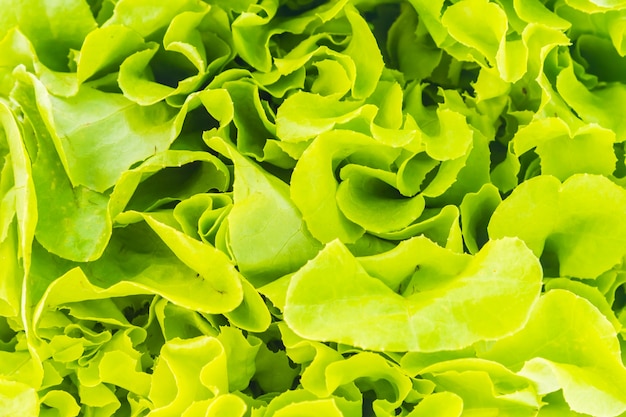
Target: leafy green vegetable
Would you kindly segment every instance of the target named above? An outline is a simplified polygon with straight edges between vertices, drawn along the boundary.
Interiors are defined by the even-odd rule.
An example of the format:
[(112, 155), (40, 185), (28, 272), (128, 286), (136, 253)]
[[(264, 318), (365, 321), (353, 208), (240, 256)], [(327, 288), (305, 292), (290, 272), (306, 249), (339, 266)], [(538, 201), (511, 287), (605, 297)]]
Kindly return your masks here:
[(616, 417), (626, 415), (626, 330), (626, 156), (625, 139), (626, 2), (614, 0), (233, 0), (3, 0), (0, 25), (0, 416), (360, 417), (573, 416)]
[[(369, 276), (344, 246), (336, 241), (331, 243), (313, 260), (291, 278), (284, 310), (285, 321), (300, 336), (316, 340), (340, 342), (366, 349), (389, 351), (432, 351), (460, 349), (482, 340), (498, 339), (522, 326), (526, 319), (530, 307), (538, 296), (541, 283), (541, 270), (538, 262), (521, 241), (509, 239), (489, 242), (479, 253), (451, 276), (431, 276), (431, 281), (421, 282), (419, 274), (413, 275), (402, 297), (378, 280)], [(456, 334), (453, 339), (446, 338), (446, 334)]]
[[(566, 290), (555, 289), (542, 296), (525, 328), (517, 334), (497, 342), (480, 356), (501, 362), (516, 370), (522, 367), (519, 373), (535, 382), (539, 393), (543, 394), (561, 389), (565, 399), (574, 411), (595, 415), (618, 415), (626, 411), (626, 405), (622, 388), (626, 382), (626, 369), (622, 363), (619, 346), (613, 326), (590, 302)], [(556, 326), (560, 329), (557, 337), (547, 332), (546, 327)], [(597, 398), (599, 401), (588, 401), (587, 398)]]
[(586, 278), (595, 278), (602, 273), (619, 264), (626, 253), (623, 224), (619, 219), (626, 213), (626, 194), (623, 189), (606, 178), (601, 176), (580, 174), (571, 177), (561, 184), (552, 176), (544, 175), (531, 179), (522, 184), (495, 210), (489, 225), (489, 237), (517, 236), (524, 240), (537, 256), (544, 256), (546, 264), (551, 262), (559, 275)]

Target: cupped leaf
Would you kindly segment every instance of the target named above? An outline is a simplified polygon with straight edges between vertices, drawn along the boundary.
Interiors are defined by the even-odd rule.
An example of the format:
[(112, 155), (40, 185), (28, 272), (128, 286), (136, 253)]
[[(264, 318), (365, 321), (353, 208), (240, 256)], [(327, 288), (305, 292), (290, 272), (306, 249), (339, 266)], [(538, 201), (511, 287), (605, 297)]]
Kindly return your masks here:
[(352, 96), (356, 99), (364, 98), (373, 93), (383, 70), (384, 65), (383, 58), (381, 54), (376, 40), (364, 18), (360, 15), (356, 9), (348, 3), (344, 9), (345, 14), (350, 24), (352, 31), (352, 36), (349, 44), (344, 53), (352, 58), (355, 64), (356, 70), (356, 75), (352, 92)]
[(127, 98), (142, 105), (151, 105), (165, 99), (173, 99), (180, 96), (181, 101), (185, 96), (198, 90), (207, 79), (209, 72), (217, 72), (233, 55), (227, 19), (224, 10), (209, 7), (203, 3), (196, 3), (192, 9), (183, 11), (173, 17), (163, 36), (163, 50), (154, 42), (148, 43), (149, 47), (130, 56), (121, 64), (118, 80), (119, 85)]
[(391, 172), (350, 164), (341, 169), (340, 176), (342, 181), (337, 188), (337, 204), (343, 214), (350, 220), (367, 230), (377, 233), (389, 232), (403, 229), (413, 222), (422, 214), (425, 204), (423, 197), (419, 195), (408, 198), (403, 198), (395, 188), (395, 176)]
[[(219, 417), (226, 414), (235, 417), (245, 417), (248, 407), (243, 399), (234, 394), (226, 394), (218, 397), (214, 400), (210, 402), (206, 408), (206, 417)], [(196, 416), (195, 411), (189, 412), (194, 409), (190, 408), (187, 412), (183, 414), (183, 417), (190, 416)]]
[[(112, 218), (126, 209), (131, 210), (150, 211), (170, 202), (183, 200), (210, 191), (224, 191), (229, 187), (231, 174), (225, 164), (216, 157), (206, 152), (195, 151), (167, 150), (149, 158), (139, 166), (123, 173), (112, 192), (109, 207)], [(196, 223), (196, 233), (198, 224)]]
[(182, 415), (186, 410), (197, 402), (209, 400), (228, 393), (228, 368), (225, 350), (219, 340), (211, 337), (203, 336), (191, 339), (175, 339), (165, 344), (162, 350), (154, 370), (153, 379), (149, 395), (154, 405), (154, 409), (150, 411), (150, 416), (168, 416), (173, 414)]
[[(419, 17), (414, 8), (407, 4), (402, 4), (401, 14), (393, 23), (390, 28), (387, 40), (387, 50), (390, 56), (391, 63), (393, 67), (399, 69), (404, 75), (407, 80), (417, 79), (420, 80), (428, 77), (439, 64), (442, 58), (443, 54), (442, 50), (438, 48), (424, 23), (423, 15)], [(407, 50), (419, 51), (419, 53), (411, 54), (404, 53)]]
[(15, 68), (22, 65), (28, 70), (33, 71), (35, 64), (36, 54), (32, 45), (28, 38), (17, 28), (13, 28), (6, 33), (0, 36), (0, 47), (4, 52), (2, 58), (0, 58), (0, 91), (3, 97), (8, 97), (16, 81), (12, 73)]
[[(502, 39), (506, 33), (507, 29), (507, 17), (504, 11), (498, 4), (490, 2), (486, 0), (468, 0), (459, 2), (452, 6), (448, 7), (442, 16), (441, 22), (448, 30), (451, 36), (461, 43), (474, 49), (480, 53), (488, 62), (493, 63)], [(476, 21), (484, 19), (490, 23), (485, 26), (476, 25)]]
[(336, 198), (339, 184), (334, 175), (335, 170), (343, 160), (353, 157), (358, 163), (360, 158), (369, 165), (382, 168), (391, 164), (397, 157), (400, 151), (380, 144), (370, 137), (353, 131), (341, 130), (333, 130), (317, 137), (300, 158), (293, 172), (291, 180), (291, 198), (302, 214), (308, 229), (315, 238), (324, 243), (339, 237), (343, 242), (352, 243), (365, 233), (363, 228), (347, 219), (337, 205)]
[(478, 192), (467, 194), (461, 203), (460, 207), (463, 236), (465, 244), (470, 253), (476, 253), (489, 239), (487, 229), (491, 216), (501, 201), (501, 198), (497, 188), (491, 184), (485, 184)]
[(172, 86), (160, 83), (155, 80), (155, 76), (150, 67), (151, 62), (158, 51), (159, 45), (153, 42), (148, 45), (149, 47), (133, 54), (126, 58), (120, 66), (120, 73), (118, 77), (118, 84), (125, 97), (142, 106), (153, 105), (176, 93), (176, 86)]
[(318, 75), (311, 86), (311, 92), (325, 96), (342, 97), (351, 89), (351, 81), (347, 72), (343, 65), (336, 60), (326, 59), (314, 62), (313, 65), (318, 71)]
[(233, 185), (233, 195), (234, 205), (228, 217), (229, 231), (229, 242), (240, 271), (255, 285), (262, 285), (285, 274), (295, 271), (318, 252), (321, 246), (308, 232), (301, 215), (289, 196), (289, 186), (265, 171), (255, 163), (242, 155), (231, 145), (218, 138), (208, 139), (208, 144), (232, 160), (235, 167), (235, 181)]
[(612, 130), (616, 136), (616, 141), (621, 142), (626, 140), (626, 125), (624, 121), (623, 107), (619, 104), (623, 102), (626, 96), (626, 87), (621, 83), (611, 83), (603, 88), (589, 90), (578, 79), (575, 74), (573, 66), (571, 65), (562, 70), (557, 77), (556, 84), (556, 88), (563, 99), (579, 115), (581, 119), (588, 123), (596, 123), (603, 127)]
[(253, 156), (258, 160), (262, 160), (264, 156), (264, 149), (267, 140), (274, 137), (275, 128), (272, 122), (269, 118), (261, 102), (258, 86), (247, 79), (225, 82), (223, 88), (227, 90), (232, 100), (234, 111), (233, 121), (237, 129), (237, 149), (243, 154), (249, 156)]
[(439, 128), (429, 128), (423, 140), (428, 155), (437, 160), (444, 161), (457, 159), (467, 154), (472, 147), (473, 130), (467, 124), (464, 116), (456, 112), (449, 109), (442, 109), (438, 108), (436, 113), (437, 117), (434, 122)]
[(72, 395), (67, 392), (59, 390), (52, 390), (45, 394), (41, 399), (41, 403), (44, 404), (51, 409), (55, 409), (59, 416), (66, 417), (73, 417), (78, 416), (81, 409)]
[(177, 204), (173, 211), (173, 215), (180, 225), (184, 233), (192, 237), (197, 237), (206, 242), (215, 245), (215, 238), (220, 227), (232, 207), (233, 202), (231, 196), (226, 193), (198, 193), (189, 198), (184, 200)]
[(224, 314), (231, 324), (248, 331), (253, 332), (263, 332), (269, 328), (272, 318), (264, 301), (260, 294), (256, 291), (255, 287), (246, 280), (242, 278), (241, 282), (243, 293), (243, 298), (241, 304), (231, 311), (225, 312)]
[(227, 358), (227, 365), (229, 384), (229, 389), (231, 392), (244, 390), (249, 384), (256, 371), (255, 363), (255, 359), (261, 345), (262, 341), (254, 336), (249, 336), (246, 338), (241, 330), (231, 327), (222, 327), (217, 338), (221, 343), (224, 348)]
[(402, 230), (394, 232), (375, 234), (381, 238), (396, 241), (407, 239), (413, 237), (422, 235), (426, 237), (441, 246), (458, 252), (462, 252), (462, 239), (461, 230), (459, 226), (459, 209), (453, 205), (447, 205), (440, 209), (426, 209), (421, 217), (414, 223)]
[(80, 52), (76, 58), (77, 64), (77, 74), (78, 82), (81, 83), (93, 78), (105, 75), (111, 72), (115, 72), (126, 57), (146, 47), (144, 39), (135, 31), (125, 26), (119, 25), (112, 25), (93, 30), (86, 36), (81, 48)]
[(626, 231), (621, 220), (626, 214), (626, 191), (603, 176), (586, 174), (575, 174), (561, 184), (555, 177), (542, 175), (531, 179), (521, 184), (496, 209), (488, 225), (489, 237), (516, 236), (525, 241), (537, 256), (556, 257), (557, 264), (552, 266), (563, 276), (570, 276), (582, 278), (595, 278), (619, 263), (626, 252), (626, 244), (624, 238)]
[(440, 162), (432, 158), (424, 152), (418, 152), (402, 162), (398, 169), (397, 176), (397, 187), (401, 194), (408, 197), (416, 195), (423, 187), (429, 174), (435, 172)]
[(534, 22), (543, 24), (547, 26), (559, 29), (566, 29), (570, 27), (571, 23), (560, 17), (541, 2), (537, 0), (514, 0), (514, 7), (517, 14), (520, 18), (530, 23)]
[(622, 329), (622, 325), (616, 316), (615, 312), (611, 308), (609, 302), (598, 288), (579, 281), (565, 278), (555, 278), (547, 281), (544, 288), (548, 291), (555, 289), (562, 289), (567, 290), (579, 296), (584, 298), (594, 305), (613, 325), (616, 331), (620, 331)]
[(328, 392), (332, 393), (341, 386), (354, 382), (357, 386), (361, 385), (363, 390), (372, 389), (379, 400), (385, 401), (396, 407), (400, 405), (405, 399), (412, 387), (410, 379), (399, 369), (391, 364), (383, 357), (371, 352), (362, 352), (342, 361), (330, 362), (324, 371)]

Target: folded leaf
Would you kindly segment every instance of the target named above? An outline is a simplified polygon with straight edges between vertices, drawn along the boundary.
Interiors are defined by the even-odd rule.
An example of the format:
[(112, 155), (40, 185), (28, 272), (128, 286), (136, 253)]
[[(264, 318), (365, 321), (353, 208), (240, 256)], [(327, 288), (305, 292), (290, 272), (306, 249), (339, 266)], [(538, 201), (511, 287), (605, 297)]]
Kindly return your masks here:
[[(555, 289), (542, 296), (534, 308), (528, 323), (519, 333), (498, 341), (487, 349), (481, 356), (500, 362), (514, 369), (519, 369), (518, 373), (534, 381), (540, 394), (545, 394), (562, 388), (564, 397), (572, 410), (596, 416), (616, 416), (626, 411), (626, 400), (624, 388), (626, 384), (626, 369), (622, 363), (619, 344), (615, 330), (609, 321), (588, 301), (566, 290)], [(559, 328), (559, 333), (545, 332), (548, 328)]]
[(318, 252), (320, 245), (307, 231), (300, 213), (289, 197), (289, 186), (278, 179), (270, 175), (257, 165), (239, 153), (235, 148), (218, 138), (214, 138), (207, 141), (211, 146), (232, 160), (235, 167), (235, 181), (233, 185), (233, 193), (234, 205), (228, 217), (230, 246), (240, 270), (253, 284), (259, 286), (288, 273), (295, 271)]
[(324, 243), (338, 238), (347, 243), (351, 243), (357, 240), (365, 231), (362, 227), (347, 219), (338, 206), (336, 201), (338, 189), (338, 182), (334, 176), (334, 172), (341, 162), (354, 155), (356, 161), (360, 158), (369, 166), (376, 168), (389, 166), (398, 155), (398, 150), (380, 144), (370, 137), (353, 131), (334, 130), (318, 136), (302, 155), (295, 168), (291, 180), (291, 198), (302, 214), (308, 229), (315, 238)]
[(553, 268), (563, 276), (570, 276), (582, 278), (595, 278), (620, 262), (626, 251), (622, 218), (626, 215), (626, 192), (605, 177), (587, 174), (575, 174), (562, 183), (552, 176), (541, 176), (533, 178), (521, 184), (496, 209), (488, 225), (489, 237), (516, 236), (525, 241), (537, 256), (544, 256), (544, 262), (554, 263), (549, 257), (556, 257), (556, 264), (552, 265), (545, 264), (544, 267)]

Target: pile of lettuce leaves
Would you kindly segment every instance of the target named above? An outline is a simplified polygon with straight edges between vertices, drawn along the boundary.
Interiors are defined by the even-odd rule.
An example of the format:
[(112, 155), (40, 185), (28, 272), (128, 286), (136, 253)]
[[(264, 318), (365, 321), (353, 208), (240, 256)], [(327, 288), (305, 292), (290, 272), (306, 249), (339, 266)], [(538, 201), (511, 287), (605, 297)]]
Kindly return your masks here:
[(626, 0), (1, 0), (0, 25), (0, 416), (5, 417), (170, 417), (293, 417), (626, 416), (626, 165)]

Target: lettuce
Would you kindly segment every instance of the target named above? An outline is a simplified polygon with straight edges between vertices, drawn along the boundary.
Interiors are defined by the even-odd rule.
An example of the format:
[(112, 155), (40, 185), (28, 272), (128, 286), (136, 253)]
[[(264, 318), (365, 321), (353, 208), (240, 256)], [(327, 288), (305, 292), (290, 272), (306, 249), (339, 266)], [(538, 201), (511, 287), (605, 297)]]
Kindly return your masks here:
[(626, 416), (626, 308), (626, 123), (625, 1), (577, 0), (234, 0), (19, 0), (3, 0), (0, 25), (0, 416), (257, 417), (595, 416)]

